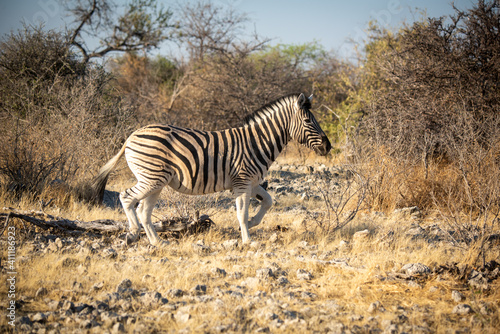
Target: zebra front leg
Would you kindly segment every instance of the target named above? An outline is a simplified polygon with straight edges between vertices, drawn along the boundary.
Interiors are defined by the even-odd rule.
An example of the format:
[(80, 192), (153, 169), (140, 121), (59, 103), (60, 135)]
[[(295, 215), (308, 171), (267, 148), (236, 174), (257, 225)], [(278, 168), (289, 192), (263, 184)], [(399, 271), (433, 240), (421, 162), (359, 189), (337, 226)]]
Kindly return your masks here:
[(250, 241), (248, 229), (248, 216), (249, 216), (248, 212), (251, 192), (249, 188), (248, 190), (242, 192), (237, 196), (236, 200), (237, 212), (237, 216), (240, 226), (242, 237), (243, 243), (247, 243)]
[(271, 206), (273, 202), (271, 197), (265, 189), (259, 185), (252, 190), (252, 196), (258, 199), (261, 203), (260, 208), (258, 212), (249, 222), (248, 227), (251, 228), (261, 223), (264, 216)]

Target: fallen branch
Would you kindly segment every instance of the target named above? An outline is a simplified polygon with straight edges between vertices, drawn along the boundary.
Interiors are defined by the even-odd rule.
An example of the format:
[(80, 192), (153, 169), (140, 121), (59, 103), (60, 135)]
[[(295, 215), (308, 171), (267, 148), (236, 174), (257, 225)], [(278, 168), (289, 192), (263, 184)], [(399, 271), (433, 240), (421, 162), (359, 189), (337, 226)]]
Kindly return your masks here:
[[(40, 228), (47, 230), (52, 228), (68, 234), (81, 234), (85, 232), (104, 233), (115, 233), (126, 232), (128, 229), (128, 224), (119, 221), (109, 220), (96, 220), (88, 222), (84, 222), (77, 220), (70, 220), (53, 216), (40, 212), (35, 211), (26, 213), (21, 213), (12, 211), (9, 213), (0, 213), (0, 217), (5, 219), (4, 227), (0, 235), (2, 235), (9, 223), (10, 219), (15, 218), (19, 219), (24, 222), (27, 222)], [(170, 232), (173, 236), (178, 237), (182, 235), (199, 233), (208, 230), (214, 223), (207, 215), (203, 215), (195, 221), (190, 221), (187, 219), (173, 219), (161, 221), (153, 224), (157, 232)]]

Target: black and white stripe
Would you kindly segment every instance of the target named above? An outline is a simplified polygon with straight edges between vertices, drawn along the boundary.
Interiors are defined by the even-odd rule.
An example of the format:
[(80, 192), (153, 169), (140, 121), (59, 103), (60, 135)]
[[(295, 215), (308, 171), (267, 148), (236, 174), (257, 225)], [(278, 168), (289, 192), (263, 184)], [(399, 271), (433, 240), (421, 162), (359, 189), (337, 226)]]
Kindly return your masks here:
[[(204, 194), (226, 190), (232, 190), (236, 198), (238, 217), (244, 243), (249, 240), (248, 229), (260, 223), (264, 215), (272, 204), (272, 198), (260, 185), (270, 166), (290, 140), (295, 140), (322, 155), (326, 155), (332, 147), (310, 110), (310, 101), (302, 93), (283, 97), (263, 107), (248, 117), (244, 126), (220, 131), (203, 131), (167, 125), (150, 125), (136, 131), (129, 137), (119, 153), (102, 168), (95, 182), (96, 191), (102, 195), (108, 176), (120, 158), (124, 153), (129, 167), (137, 179), (137, 184), (121, 193), (120, 198), (130, 225), (130, 232), (126, 241), (132, 241), (136, 239), (140, 230), (139, 219), (151, 243), (156, 244), (161, 242), (151, 224), (151, 213), (162, 188), (167, 185), (180, 192), (193, 195)], [(261, 200), (261, 207), (255, 217), (248, 221), (248, 208), (250, 196)]]

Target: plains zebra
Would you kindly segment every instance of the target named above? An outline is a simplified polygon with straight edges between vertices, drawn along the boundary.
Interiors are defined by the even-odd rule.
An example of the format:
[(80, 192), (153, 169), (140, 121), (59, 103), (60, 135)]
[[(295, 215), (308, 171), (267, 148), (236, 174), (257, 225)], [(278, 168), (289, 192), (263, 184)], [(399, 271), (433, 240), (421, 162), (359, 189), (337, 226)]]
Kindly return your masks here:
[[(167, 125), (153, 124), (137, 130), (128, 138), (118, 154), (103, 166), (94, 182), (94, 187), (98, 197), (102, 198), (108, 176), (124, 153), (129, 167), (137, 179), (137, 185), (120, 193), (120, 199), (129, 222), (129, 232), (126, 239), (127, 243), (135, 241), (140, 233), (139, 219), (152, 245), (163, 243), (151, 223), (151, 213), (163, 187), (167, 185), (180, 192), (193, 195), (232, 190), (236, 198), (237, 216), (241, 229), (243, 243), (249, 241), (248, 229), (259, 224), (272, 204), (272, 198), (260, 184), (267, 173), (270, 166), (290, 140), (295, 140), (321, 155), (325, 155), (331, 150), (331, 144), (310, 110), (311, 106), (310, 98), (306, 98), (303, 93), (283, 97), (265, 106), (248, 116), (243, 126), (219, 131), (203, 131)], [(262, 202), (256, 215), (248, 222), (249, 201), (252, 196)]]

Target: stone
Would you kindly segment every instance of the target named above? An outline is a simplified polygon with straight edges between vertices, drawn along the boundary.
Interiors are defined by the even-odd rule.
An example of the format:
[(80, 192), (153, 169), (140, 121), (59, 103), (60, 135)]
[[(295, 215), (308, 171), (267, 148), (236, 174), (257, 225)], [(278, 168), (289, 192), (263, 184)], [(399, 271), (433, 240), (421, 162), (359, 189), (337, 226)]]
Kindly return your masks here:
[(144, 306), (149, 307), (153, 307), (161, 305), (168, 303), (167, 299), (162, 297), (162, 295), (158, 292), (154, 292), (151, 291), (143, 293), (140, 297), (140, 300)]
[(366, 242), (368, 239), (371, 233), (370, 232), (368, 229), (364, 229), (366, 230), (359, 231), (353, 234), (353, 242), (358, 244), (362, 242)]
[(223, 242), (222, 245), (225, 249), (233, 249), (237, 247), (239, 242), (238, 239), (231, 239)]
[(459, 303), (465, 300), (465, 296), (461, 293), (459, 291), (453, 290), (451, 294), (452, 299), (456, 302)]
[(289, 284), (289, 280), (284, 276), (280, 276), (277, 281), (279, 285), (285, 285)]
[(210, 247), (202, 244), (197, 243), (193, 243), (192, 246), (193, 250), (195, 250), (197, 254), (201, 255), (205, 255), (210, 253), (211, 251)]
[(298, 279), (303, 280), (309, 280), (313, 279), (313, 275), (309, 272), (306, 270), (302, 269), (298, 269), (296, 273)]
[(374, 313), (378, 311), (381, 312), (385, 312), (385, 308), (382, 305), (380, 301), (376, 301), (376, 302), (371, 303), (368, 308), (368, 313)]
[(132, 283), (130, 279), (123, 279), (117, 286), (116, 291), (119, 293), (123, 292), (126, 290), (131, 288), (132, 287)]
[(470, 275), (470, 277), (468, 281), (468, 284), (472, 287), (479, 290), (489, 290), (489, 287), (488, 280), (482, 273), (478, 272), (475, 270), (473, 270)]
[(273, 233), (269, 239), (269, 242), (274, 243), (276, 243), (277, 242), (279, 238), (278, 239), (278, 235), (277, 233)]
[(220, 268), (213, 268), (212, 267), (211, 272), (214, 276), (221, 277), (226, 277), (227, 274), (225, 270)]
[(401, 268), (400, 272), (404, 273), (411, 276), (415, 275), (428, 274), (431, 272), (430, 268), (427, 266), (420, 263), (408, 263), (410, 264), (406, 264)]
[(332, 323), (328, 325), (329, 333), (334, 334), (341, 334), (345, 333), (346, 326), (342, 323), (338, 322), (336, 323)]
[(102, 256), (105, 258), (113, 259), (117, 257), (117, 251), (112, 248), (107, 248), (102, 251)]
[(262, 268), (256, 270), (256, 277), (262, 279), (268, 279), (272, 277), (273, 277), (273, 273), (271, 269), (269, 268)]
[(184, 294), (183, 290), (179, 289), (169, 289), (167, 293), (169, 297), (175, 298), (182, 297)]
[(190, 290), (190, 294), (194, 296), (198, 296), (201, 295), (206, 294), (207, 290), (207, 286), (205, 285), (197, 285)]
[(455, 314), (464, 315), (468, 314), (472, 312), (472, 309), (470, 305), (466, 304), (458, 304), (453, 308), (452, 313)]
[(43, 323), (47, 321), (47, 315), (41, 312), (38, 312), (33, 315), (31, 319), (32, 322), (38, 322)]
[(61, 249), (63, 247), (63, 243), (61, 239), (60, 238), (56, 238), (55, 242), (54, 242), (58, 249)]

